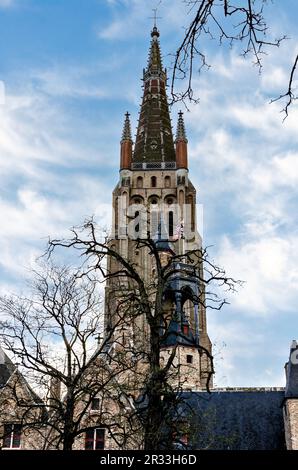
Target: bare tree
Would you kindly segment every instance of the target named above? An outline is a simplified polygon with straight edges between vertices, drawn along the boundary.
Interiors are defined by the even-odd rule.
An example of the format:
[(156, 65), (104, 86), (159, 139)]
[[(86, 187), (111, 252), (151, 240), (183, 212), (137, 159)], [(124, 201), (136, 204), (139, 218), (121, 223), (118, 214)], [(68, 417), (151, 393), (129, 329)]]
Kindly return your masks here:
[[(93, 220), (89, 220), (81, 227), (72, 229), (72, 237), (64, 240), (53, 240), (49, 242), (48, 255), (51, 256), (58, 247), (72, 248), (84, 258), (86, 273), (99, 273), (106, 280), (112, 294), (113, 306), (117, 306), (117, 316), (110, 312), (110, 320), (106, 327), (106, 334), (114, 329), (120, 311), (123, 319), (130, 311), (130, 336), (135, 343), (132, 347), (142, 358), (143, 375), (138, 393), (134, 398), (135, 408), (133, 417), (142, 424), (142, 446), (148, 450), (172, 448), (181, 433), (177, 428), (186, 424), (179, 415), (180, 404), (183, 397), (180, 392), (183, 388), (177, 377), (180, 367), (176, 360), (177, 345), (173, 347), (168, 357), (162, 361), (162, 345), (169, 334), (169, 325), (173, 317), (173, 312), (165, 312), (164, 305), (165, 293), (174, 278), (183, 275), (192, 276), (199, 287), (198, 293), (192, 295), (192, 301), (204, 307), (220, 309), (227, 301), (218, 294), (218, 287), (234, 291), (238, 282), (227, 276), (224, 270), (212, 263), (208, 256), (207, 250), (193, 249), (182, 255), (166, 254), (160, 250), (158, 241), (149, 237), (136, 240), (134, 248), (151, 253), (155, 268), (153, 278), (146, 282), (142, 271), (128, 259), (122, 256), (116, 249), (112, 248), (108, 238), (101, 238)], [(145, 317), (148, 333), (148, 344), (138, 343), (138, 333), (135, 319)], [(207, 390), (213, 371), (213, 357), (207, 349), (198, 344), (197, 347), (200, 354), (205, 355), (210, 366), (206, 383)], [(177, 340), (181, 333), (177, 332)]]
[[(5, 390), (1, 390), (0, 404), (2, 411), (8, 408), (23, 429), (35, 430), (38, 435), (37, 447), (69, 450), (73, 448), (76, 440), (92, 426), (104, 423), (105, 427), (113, 430), (116, 439), (120, 445), (125, 445), (125, 434), (118, 412), (123, 414), (125, 395), (125, 386), (119, 377), (131, 370), (131, 362), (127, 360), (129, 349), (117, 351), (117, 339), (115, 332), (123, 322), (120, 315), (110, 331), (100, 342), (93, 337), (100, 334), (103, 329), (102, 301), (99, 292), (99, 280), (90, 274), (84, 275), (81, 269), (60, 268), (45, 263), (35, 274), (32, 298), (12, 297), (0, 297), (0, 309), (2, 316), (0, 327), (0, 342), (19, 364), (19, 370), (15, 378), (7, 383)], [(100, 398), (94, 423), (88, 418), (91, 402)], [(106, 406), (112, 399), (117, 406)], [(111, 339), (113, 335), (113, 348), (111, 348)], [(125, 321), (130, 321), (127, 314)]]
[[(148, 281), (143, 270), (113, 248), (109, 239), (99, 232), (93, 220), (89, 220), (81, 227), (72, 229), (72, 236), (65, 240), (50, 240), (47, 252), (48, 262), (36, 273), (33, 288), (34, 295), (28, 299), (17, 298), (0, 298), (0, 309), (4, 317), (0, 325), (0, 341), (19, 363), (21, 371), (34, 391), (30, 397), (44, 396), (45, 400), (25, 399), (16, 382), (9, 383), (8, 389), (17, 406), (20, 422), (23, 428), (34, 429), (39, 435), (44, 448), (72, 449), (89, 429), (99, 425), (109, 429), (117, 448), (143, 448), (147, 450), (169, 449), (184, 445), (184, 437), (190, 425), (185, 418), (185, 411), (188, 407), (184, 392), (187, 374), (177, 359), (181, 331), (170, 329), (173, 320), (182, 323), (176, 316), (180, 312), (165, 307), (167, 295), (182, 296), (181, 286), (176, 282), (179, 277), (191, 278), (198, 289), (189, 294), (189, 300), (204, 308), (221, 309), (226, 302), (218, 288), (233, 291), (238, 282), (228, 277), (224, 270), (211, 261), (206, 250), (194, 248), (181, 255), (160, 249), (160, 241), (149, 237), (135, 240), (135, 250), (145, 250), (151, 256), (154, 275)], [(80, 269), (57, 268), (50, 262), (56, 250), (61, 247), (75, 250), (83, 261)], [(214, 369), (211, 351), (196, 341), (197, 352), (207, 360), (205, 385), (208, 391)], [(104, 282), (107, 288), (105, 323), (103, 331), (102, 305), (98, 290)], [(90, 417), (90, 404), (97, 397), (101, 397), (96, 417)], [(168, 355), (163, 352), (170, 334), (176, 339), (168, 349)], [(103, 338), (98, 342), (93, 339), (100, 331)]]
[[(225, 43), (231, 46), (237, 43), (241, 44), (243, 56), (251, 56), (255, 65), (262, 71), (262, 59), (269, 47), (279, 47), (282, 41), (288, 38), (285, 34), (278, 38), (270, 38), (268, 21), (265, 15), (265, 8), (272, 3), (267, 0), (243, 0), (239, 1), (229, 0), (183, 0), (188, 7), (191, 19), (185, 31), (184, 37), (175, 54), (171, 84), (171, 93), (174, 101), (181, 100), (198, 101), (194, 96), (192, 81), (194, 73), (209, 65), (202, 44), (205, 37), (218, 40), (221, 45)], [(289, 107), (296, 98), (294, 83), (298, 60), (298, 54), (293, 63), (289, 76), (288, 89), (278, 97), (271, 101), (275, 101), (285, 98), (286, 102), (283, 110), (287, 118)], [(186, 85), (181, 92), (176, 91), (177, 80), (186, 80)]]

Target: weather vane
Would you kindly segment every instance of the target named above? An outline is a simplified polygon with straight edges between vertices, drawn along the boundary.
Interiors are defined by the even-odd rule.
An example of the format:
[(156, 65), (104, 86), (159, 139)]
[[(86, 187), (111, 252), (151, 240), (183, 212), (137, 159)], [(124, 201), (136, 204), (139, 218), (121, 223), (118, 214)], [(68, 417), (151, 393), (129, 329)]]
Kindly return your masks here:
[[(154, 26), (156, 29), (157, 25), (157, 19), (161, 19), (163, 17), (158, 17), (157, 14), (158, 9), (157, 7), (151, 10), (154, 12), (154, 16), (153, 17), (149, 17), (149, 18), (154, 20)], [(159, 6), (161, 2), (157, 5)]]

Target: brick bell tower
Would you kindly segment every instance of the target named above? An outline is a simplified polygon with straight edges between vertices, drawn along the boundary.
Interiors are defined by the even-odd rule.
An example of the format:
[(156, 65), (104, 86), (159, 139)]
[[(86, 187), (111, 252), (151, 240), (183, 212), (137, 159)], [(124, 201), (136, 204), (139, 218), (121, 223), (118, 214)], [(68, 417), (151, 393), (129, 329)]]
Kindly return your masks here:
[[(151, 255), (144, 249), (138, 249), (136, 239), (146, 235), (148, 228), (148, 213), (150, 213), (150, 229), (152, 238), (155, 238), (162, 256), (171, 256), (171, 252), (182, 255), (189, 250), (201, 247), (201, 239), (197, 230), (196, 209), (196, 191), (188, 176), (187, 141), (182, 111), (179, 113), (175, 141), (173, 135), (166, 91), (167, 74), (162, 64), (158, 30), (155, 25), (152, 31), (147, 68), (143, 72), (143, 97), (140, 111), (135, 144), (133, 145), (131, 132), (130, 115), (126, 113), (121, 142), (120, 161), (120, 179), (113, 193), (113, 232), (110, 246), (137, 266), (145, 281), (150, 282), (155, 273)], [(204, 296), (197, 280), (192, 277), (192, 269), (186, 263), (183, 267), (183, 275), (176, 276), (164, 297), (164, 311), (175, 312), (169, 325), (169, 333), (163, 346), (164, 356), (178, 343), (177, 361), (181, 363), (181, 373), (184, 377), (185, 389), (204, 389), (210, 370), (210, 362), (205, 354), (198, 354), (198, 343), (210, 352), (212, 347), (207, 333), (206, 312), (202, 301), (195, 304), (191, 300), (192, 294)], [(134, 325), (128, 327), (128, 338), (141, 347), (148, 345), (148, 330), (145, 317), (138, 317)], [(115, 321), (116, 302), (114, 292), (113, 279), (107, 282), (105, 305), (105, 326), (108, 330)], [(117, 269), (116, 261), (109, 259), (107, 268), (112, 272)], [(179, 228), (183, 230), (183, 237)]]

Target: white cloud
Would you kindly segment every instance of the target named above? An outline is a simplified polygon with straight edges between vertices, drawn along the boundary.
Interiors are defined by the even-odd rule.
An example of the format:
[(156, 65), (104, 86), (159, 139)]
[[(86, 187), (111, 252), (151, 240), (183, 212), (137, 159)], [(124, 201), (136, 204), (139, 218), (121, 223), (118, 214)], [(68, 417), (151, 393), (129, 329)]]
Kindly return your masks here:
[(215, 367), (215, 377), (214, 379), (216, 387), (285, 387), (285, 379), (283, 367), (289, 351), (288, 344), (280, 345), (276, 344), (270, 345), (266, 336), (263, 326), (259, 320), (259, 329), (252, 323), (250, 324), (244, 323), (242, 319), (234, 316), (230, 319), (227, 311), (213, 317), (210, 311), (208, 317), (209, 333), (214, 338), (219, 338), (219, 354), (217, 354), (217, 345), (215, 348), (214, 363)]
[(8, 8), (14, 6), (16, 2), (16, 0), (0, 0), (0, 8)]
[(113, 19), (108, 25), (98, 30), (98, 36), (103, 39), (112, 40), (125, 40), (129, 38), (140, 36), (144, 34), (144, 27), (147, 32), (153, 23), (153, 19), (150, 19), (153, 15), (152, 9), (159, 5), (158, 15), (163, 19), (157, 21), (162, 23), (162, 33), (166, 35), (168, 31), (172, 31), (176, 27), (176, 35), (183, 34), (181, 19), (188, 20), (187, 15), (188, 9), (186, 5), (179, 0), (163, 0), (163, 2), (142, 0), (112, 0), (108, 2), (111, 6), (113, 14)]
[(100, 86), (88, 83), (93, 71), (89, 68), (60, 65), (56, 65), (44, 70), (37, 70), (32, 73), (33, 77), (32, 78), (37, 81), (41, 89), (50, 95), (61, 97), (69, 97), (76, 98), (81, 97), (86, 98), (101, 99), (107, 96), (107, 90), (105, 90)]
[[(11, 288), (28, 275), (27, 269), (31, 266), (34, 260), (43, 250), (48, 236), (62, 236), (70, 226), (82, 223), (86, 217), (94, 215), (103, 227), (109, 226), (111, 214), (109, 202), (111, 197), (110, 187), (104, 174), (96, 173), (93, 168), (100, 168), (100, 162), (107, 162), (108, 151), (106, 145), (99, 145), (97, 134), (109, 135), (111, 127), (108, 121), (93, 133), (93, 138), (88, 138), (92, 131), (92, 122), (82, 130), (82, 120), (73, 114), (68, 114), (68, 108), (58, 101), (33, 88), (28, 73), (28, 80), (23, 83), (26, 89), (11, 91), (7, 97), (5, 106), (0, 107), (0, 167), (1, 183), (0, 206), (1, 221), (0, 228), (0, 243), (2, 254), (0, 261), (0, 277), (4, 284), (0, 290), (8, 290), (10, 283), (4, 279), (11, 279)], [(116, 154), (116, 159), (108, 158), (108, 163), (105, 168), (119, 161)], [(73, 90), (69, 89), (69, 93), (74, 95)]]
[(226, 236), (222, 239), (218, 248), (218, 258), (220, 263), (236, 278), (245, 280), (245, 284), (236, 295), (231, 296), (232, 307), (250, 316), (273, 315), (284, 312), (291, 312), (296, 313), (296, 308), (298, 277), (298, 236), (277, 237), (264, 235), (258, 239), (249, 240), (245, 239), (235, 244)]

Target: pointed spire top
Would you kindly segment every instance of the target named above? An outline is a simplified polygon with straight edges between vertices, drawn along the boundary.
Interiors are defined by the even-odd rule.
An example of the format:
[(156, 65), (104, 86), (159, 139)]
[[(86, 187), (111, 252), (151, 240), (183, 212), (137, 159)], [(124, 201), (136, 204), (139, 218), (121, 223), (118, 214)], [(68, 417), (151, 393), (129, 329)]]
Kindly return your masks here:
[(154, 20), (154, 24), (153, 29), (151, 33), (151, 38), (152, 36), (153, 40), (157, 40), (160, 35), (160, 34), (157, 28), (157, 19), (159, 19), (162, 17), (158, 17), (157, 14), (157, 8), (152, 9), (153, 13), (154, 11), (154, 16), (150, 18)]
[(128, 112), (125, 115), (125, 120), (122, 135), (122, 141), (129, 140), (131, 141), (132, 139), (131, 132), (130, 115)]
[(183, 113), (181, 110), (178, 114), (178, 120), (176, 136), (176, 141), (185, 141), (187, 144), (187, 139), (186, 134), (184, 121), (183, 117)]
[(152, 75), (159, 75), (163, 73), (162, 61), (161, 56), (160, 48), (158, 39), (159, 39), (160, 34), (156, 26), (155, 25), (151, 33), (152, 41), (151, 39), (151, 44), (149, 52), (148, 64), (147, 69), (147, 77), (143, 77), (146, 78)]
[(158, 38), (159, 34), (156, 26), (153, 27), (147, 67), (143, 72), (144, 91), (135, 144), (133, 159), (133, 163), (140, 163), (145, 164), (154, 162), (159, 163), (163, 162), (176, 164), (176, 159), (173, 138), (171, 123), (166, 92), (166, 85), (167, 77), (166, 72), (163, 68), (160, 47)]

